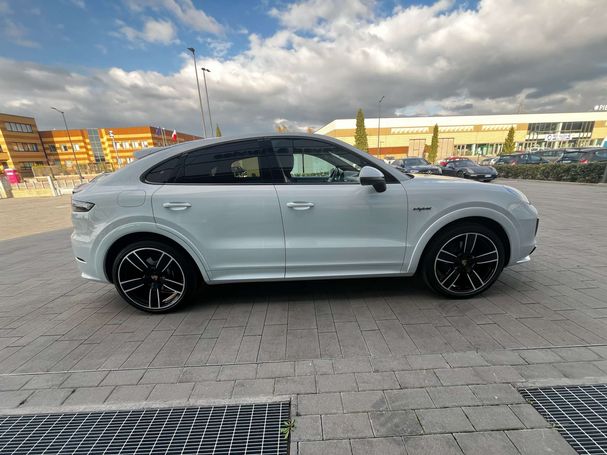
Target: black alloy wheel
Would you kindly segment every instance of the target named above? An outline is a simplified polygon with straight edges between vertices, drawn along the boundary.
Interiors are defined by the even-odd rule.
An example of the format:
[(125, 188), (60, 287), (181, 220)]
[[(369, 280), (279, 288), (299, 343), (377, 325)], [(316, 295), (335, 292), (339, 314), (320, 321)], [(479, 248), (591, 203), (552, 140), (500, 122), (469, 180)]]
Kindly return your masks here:
[(196, 287), (197, 276), (194, 272), (195, 265), (190, 258), (171, 246), (155, 241), (141, 241), (128, 246), (119, 253), (114, 262), (113, 271), (113, 281), (118, 292), (127, 302), (137, 308), (148, 312), (162, 313), (173, 309), (190, 298)]
[(437, 292), (450, 297), (461, 298), (471, 297), (479, 294), (489, 288), (499, 276), (505, 264), (505, 248), (499, 236), (485, 226), (474, 223), (463, 223), (447, 229), (439, 234), (433, 241), (422, 260), (422, 273), (425, 281), (431, 288)]

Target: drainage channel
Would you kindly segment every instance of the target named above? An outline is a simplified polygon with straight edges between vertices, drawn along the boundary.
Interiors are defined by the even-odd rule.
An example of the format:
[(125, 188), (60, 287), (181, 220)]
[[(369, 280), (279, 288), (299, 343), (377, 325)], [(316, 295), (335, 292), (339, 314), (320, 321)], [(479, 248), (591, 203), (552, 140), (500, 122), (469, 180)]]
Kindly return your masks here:
[(607, 384), (592, 385), (526, 388), (518, 390), (548, 422), (552, 423), (568, 443), (580, 454), (607, 454)]
[(274, 402), (269, 403), (199, 407), (186, 407), (126, 410), (0, 416), (0, 454), (150, 454), (154, 453), (175, 454), (287, 454), (288, 442), (280, 431), (281, 427), (290, 417), (290, 402)]

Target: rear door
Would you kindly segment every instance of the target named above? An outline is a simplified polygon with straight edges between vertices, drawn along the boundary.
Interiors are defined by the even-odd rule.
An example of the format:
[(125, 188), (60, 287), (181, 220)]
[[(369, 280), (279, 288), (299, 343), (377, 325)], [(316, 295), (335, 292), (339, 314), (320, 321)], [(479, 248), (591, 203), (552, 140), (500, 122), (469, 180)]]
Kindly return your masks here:
[(358, 179), (358, 172), (364, 165), (373, 165), (352, 151), (324, 141), (309, 139), (274, 139), (272, 143), (281, 169), (284, 175), (284, 183), (276, 184), (284, 225), (286, 244), (286, 278), (390, 274), (400, 272), (405, 254), (407, 200), (404, 188), (395, 178), (387, 174), (387, 190), (379, 194), (372, 186), (361, 186)]
[(210, 279), (217, 281), (272, 279), (283, 278), (285, 266), (284, 235), (280, 210), (268, 163), (273, 158), (270, 150), (263, 141), (247, 140), (215, 145), (190, 152), (183, 156), (179, 172), (173, 179), (153, 194), (152, 203), (156, 222), (163, 228), (177, 233), (193, 244), (203, 256)]

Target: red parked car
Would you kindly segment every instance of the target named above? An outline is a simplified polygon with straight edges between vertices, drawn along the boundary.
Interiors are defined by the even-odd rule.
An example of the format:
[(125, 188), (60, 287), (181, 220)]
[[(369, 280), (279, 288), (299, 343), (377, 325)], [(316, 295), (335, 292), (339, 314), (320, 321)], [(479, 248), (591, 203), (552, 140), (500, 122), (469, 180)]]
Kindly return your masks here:
[(439, 160), (438, 165), (442, 167), (446, 166), (447, 162), (452, 161), (464, 159), (468, 159), (470, 158), (459, 156), (452, 156)]

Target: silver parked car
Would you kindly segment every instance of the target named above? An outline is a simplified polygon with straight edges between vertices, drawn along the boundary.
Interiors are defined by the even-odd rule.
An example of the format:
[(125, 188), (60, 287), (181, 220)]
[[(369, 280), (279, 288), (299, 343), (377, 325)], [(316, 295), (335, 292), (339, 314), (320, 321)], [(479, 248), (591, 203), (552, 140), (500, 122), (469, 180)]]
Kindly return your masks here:
[(472, 297), (488, 289), (506, 266), (526, 261), (535, 248), (537, 212), (521, 191), (508, 187), (437, 176), (409, 176), (387, 164), (336, 139), (317, 135), (292, 134), (287, 135), (208, 139), (179, 144), (151, 153), (140, 152), (141, 158), (114, 173), (100, 177), (73, 194), (72, 207), (73, 223), (72, 246), (83, 278), (113, 283), (121, 296), (134, 307), (151, 312), (166, 312), (191, 298), (198, 285), (250, 281), (389, 276), (411, 276), (417, 272), (433, 290), (454, 298)]

